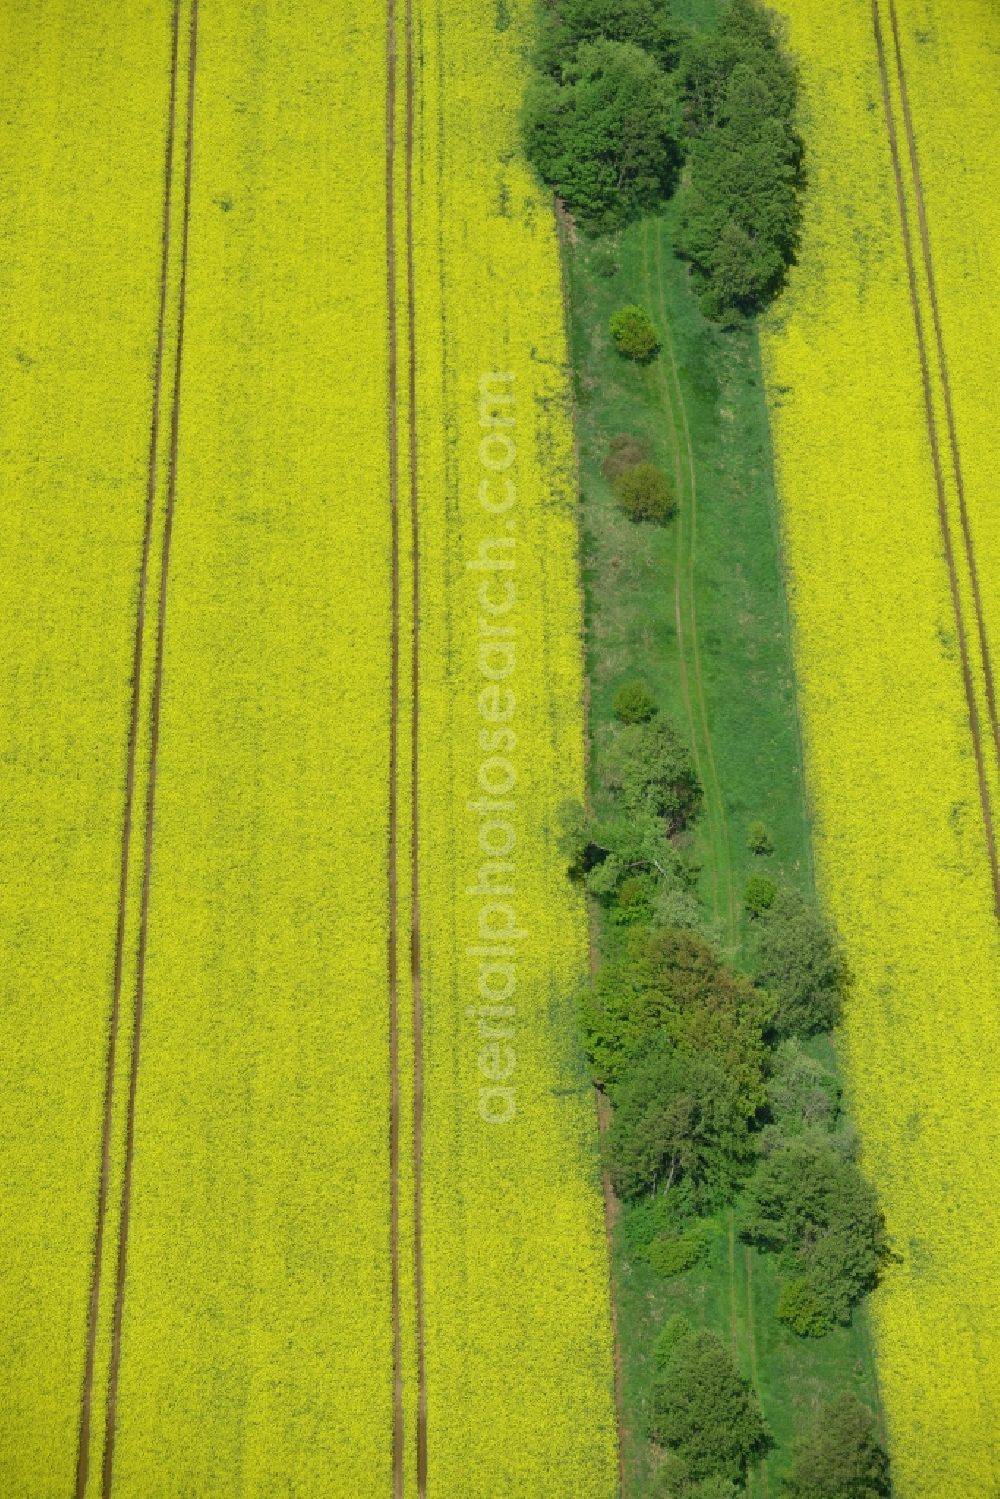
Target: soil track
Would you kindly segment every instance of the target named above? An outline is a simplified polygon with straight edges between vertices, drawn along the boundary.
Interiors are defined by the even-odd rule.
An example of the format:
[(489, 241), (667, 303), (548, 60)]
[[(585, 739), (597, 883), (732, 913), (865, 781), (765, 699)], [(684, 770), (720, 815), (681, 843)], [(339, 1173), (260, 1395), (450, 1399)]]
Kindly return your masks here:
[(387, 420), (388, 430), (391, 539), (390, 718), (388, 849), (388, 955), (390, 1085), (389, 1151), (390, 1155), (390, 1251), (393, 1393), (392, 1471), (394, 1499), (402, 1499), (404, 1486), (404, 1440), (399, 1256), (400, 1132), (399, 1005), (398, 820), (400, 597), (399, 451), (398, 414), (398, 332), (396, 307), (397, 255), (394, 193), (396, 84), (396, 0), (387, 0), (386, 39), (386, 268), (388, 349)]
[(903, 59), (895, 0), (889, 0), (889, 11), (901, 104), (915, 197), (923, 260), (929, 295), (953, 469), (955, 477), (964, 547), (970, 578), (983, 670), (994, 752), (1000, 770), (1000, 734), (992, 659), (987, 637), (977, 563), (966, 500), (959, 442), (953, 404), (951, 383), (943, 335), (936, 281), (918, 153)]
[(153, 849), (165, 638), (167, 621), (169, 571), (177, 482), (181, 390), (189, 242), (197, 48), (198, 0), (193, 0), (190, 24), (181, 254), (176, 352), (174, 362), (165, 521), (162, 546), (155, 665), (150, 711), (150, 759), (145, 815), (144, 856), (127, 1118), (123, 1190), (119, 1226), (116, 1289), (113, 1323), (102, 1484), (103, 1499), (109, 1499), (112, 1491), (122, 1327), (127, 1276), (127, 1258), (134, 1156), (136, 1099), (139, 1073)]
[(406, 121), (405, 170), (408, 360), (408, 401), (410, 534), (412, 575), (411, 672), (411, 836), (410, 857), (412, 1025), (414, 1065), (413, 1090), (413, 1144), (414, 1280), (417, 1386), (417, 1482), (419, 1499), (425, 1499), (427, 1488), (427, 1407), (425, 1365), (425, 1329), (422, 1222), (423, 1173), (423, 1008), (422, 1004), (419, 809), (420, 607), (420, 538), (416, 370), (416, 318), (413, 213), (415, 93), (413, 0), (406, 0), (405, 25), (405, 117)]
[(115, 1078), (121, 1010), (131, 846), (149, 569), (153, 536), (171, 238), (171, 192), (175, 141), (180, 21), (180, 0), (173, 0), (171, 61), (165, 149), (158, 318), (154, 362), (145, 508), (132, 665), (130, 717), (126, 757), (126, 776), (111, 1008), (103, 1106), (102, 1142), (94, 1253), (88, 1311), (85, 1363), (79, 1422), (76, 1485), (77, 1499), (83, 1499), (88, 1483), (95, 1356), (103, 1271), (105, 1231), (110, 1187)]
[[(911, 231), (878, 0), (872, 0), (872, 18), (878, 61), (885, 119), (895, 181), (898, 209), (907, 268), (910, 299), (918, 345), (926, 420), (936, 484), (939, 522), (948, 573), (971, 734), (976, 762), (979, 791), (993, 889), (995, 914), (1000, 921), (1000, 876), (990, 797), (985, 769), (982, 735), (948, 514), (945, 484), (934, 410), (930, 365), (918, 284)], [(977, 594), (976, 608), (982, 622)]]

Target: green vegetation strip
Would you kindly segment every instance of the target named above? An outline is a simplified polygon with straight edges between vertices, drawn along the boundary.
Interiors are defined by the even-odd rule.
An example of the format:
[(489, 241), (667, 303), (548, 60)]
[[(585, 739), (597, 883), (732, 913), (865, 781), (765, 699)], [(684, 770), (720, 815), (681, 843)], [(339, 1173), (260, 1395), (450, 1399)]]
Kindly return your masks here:
[[(567, 228), (564, 237), (579, 425), (591, 720), (595, 768), (614, 737), (616, 693), (641, 678), (691, 746), (705, 801), (692, 838), (703, 904), (717, 945), (737, 965), (751, 930), (742, 899), (747, 878), (762, 871), (779, 883), (812, 893), (810, 840), (767, 420), (755, 333), (751, 325), (722, 332), (702, 317), (686, 271), (674, 255), (674, 208), (665, 211), (604, 239), (588, 240)], [(769, 1499), (782, 1493), (794, 1445), (824, 1403), (844, 1389), (877, 1407), (873, 1359), (863, 1310), (821, 1338), (799, 1338), (778, 1320), (778, 1257), (759, 1253), (739, 1239), (740, 1201), (708, 1221), (707, 1243), (693, 1267), (664, 1276), (629, 1249), (630, 1221), (640, 1209), (625, 1206), (615, 1237), (614, 1271), (624, 1362), (626, 1499), (666, 1494), (655, 1448), (645, 1435), (655, 1374), (654, 1345), (661, 1328), (677, 1313), (725, 1338), (757, 1394), (773, 1441), (748, 1478), (748, 1492)], [(605, 467), (609, 452), (641, 452), (670, 478), (678, 510), (668, 524), (635, 523), (620, 513)], [(621, 358), (608, 331), (612, 313), (630, 303), (647, 309), (661, 344), (658, 358), (645, 365)], [(606, 958), (621, 952), (625, 930), (606, 920), (601, 941)], [(606, 787), (595, 770), (592, 790), (598, 817), (610, 815)], [(751, 853), (751, 828), (764, 823), (773, 852)], [(820, 1037), (808, 1049), (828, 1067), (835, 1062), (829, 1041)]]

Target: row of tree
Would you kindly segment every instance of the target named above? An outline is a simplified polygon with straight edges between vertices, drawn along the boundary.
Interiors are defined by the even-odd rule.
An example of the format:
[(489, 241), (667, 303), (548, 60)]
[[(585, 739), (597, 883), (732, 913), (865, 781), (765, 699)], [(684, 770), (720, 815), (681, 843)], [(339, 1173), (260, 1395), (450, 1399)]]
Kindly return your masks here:
[[(689, 752), (643, 683), (626, 683), (616, 699), (617, 725), (596, 763), (606, 815), (595, 820), (576, 804), (563, 809), (563, 839), (570, 872), (602, 907), (610, 953), (580, 999), (583, 1033), (595, 1080), (614, 1104), (606, 1148), (616, 1191), (631, 1206), (625, 1222), (631, 1250), (666, 1275), (690, 1267), (705, 1249), (711, 1214), (736, 1200), (743, 1240), (779, 1257), (782, 1284), (778, 1316), (800, 1336), (819, 1336), (851, 1318), (852, 1310), (877, 1281), (889, 1253), (884, 1224), (873, 1190), (857, 1166), (855, 1136), (842, 1110), (840, 1083), (807, 1046), (810, 1038), (836, 1024), (848, 976), (837, 941), (823, 915), (795, 889), (781, 889), (754, 923), (745, 974), (727, 965), (699, 929), (703, 921), (688, 837), (703, 795)], [(767, 1437), (757, 1404), (725, 1345), (712, 1333), (675, 1324), (666, 1328), (657, 1351), (659, 1369), (650, 1409), (650, 1434), (673, 1454), (667, 1467), (671, 1495), (730, 1495)], [(861, 1499), (888, 1492), (885, 1462), (865, 1406), (841, 1406), (802, 1454), (797, 1474), (824, 1467), (842, 1478), (845, 1468), (815, 1459), (822, 1432), (835, 1429), (859, 1476), (855, 1484), (788, 1488), (789, 1497)], [(754, 826), (751, 843), (767, 848), (766, 831)]]
[(541, 8), (533, 72), (524, 103), (523, 134), (528, 157), (586, 231), (598, 233), (616, 229), (642, 213), (655, 210), (679, 187), (677, 252), (689, 260), (701, 287), (703, 309), (712, 317), (728, 322), (761, 309), (775, 294), (794, 255), (799, 230), (803, 148), (795, 127), (796, 79), (771, 17), (755, 0), (731, 0), (714, 29), (687, 32), (671, 19), (665, 0), (551, 0)]

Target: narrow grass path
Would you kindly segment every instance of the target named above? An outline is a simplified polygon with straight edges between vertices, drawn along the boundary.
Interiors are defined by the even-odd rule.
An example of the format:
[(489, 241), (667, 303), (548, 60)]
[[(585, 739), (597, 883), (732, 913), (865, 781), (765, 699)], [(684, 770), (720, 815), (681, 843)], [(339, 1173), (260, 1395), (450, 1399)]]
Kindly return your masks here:
[(706, 821), (710, 845), (708, 865), (713, 916), (729, 949), (735, 948), (738, 937), (738, 898), (735, 890), (726, 813), (710, 727), (699, 646), (695, 585), (695, 563), (697, 548), (697, 472), (672, 338), (662, 276), (662, 235), (657, 221), (647, 219), (642, 225), (642, 278), (647, 308), (652, 311), (662, 349), (647, 371), (651, 395), (663, 414), (672, 460), (677, 508), (674, 520), (673, 589), (679, 675), (696, 771), (704, 791)]

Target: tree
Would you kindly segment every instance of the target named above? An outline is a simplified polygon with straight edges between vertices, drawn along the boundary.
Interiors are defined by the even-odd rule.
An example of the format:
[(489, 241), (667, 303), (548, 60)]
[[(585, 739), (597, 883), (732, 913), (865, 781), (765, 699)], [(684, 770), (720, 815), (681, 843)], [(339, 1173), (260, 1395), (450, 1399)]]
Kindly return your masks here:
[[(779, 1253), (787, 1270), (802, 1282), (787, 1303), (802, 1326), (795, 1330), (818, 1333), (838, 1322), (849, 1323), (852, 1307), (876, 1285), (889, 1251), (884, 1221), (874, 1191), (853, 1161), (845, 1159), (826, 1142), (794, 1139), (761, 1160), (746, 1192), (741, 1230), (743, 1238), (763, 1249)], [(804, 1292), (809, 1291), (808, 1316)]]
[(572, 60), (580, 43), (594, 41), (604, 38), (618, 42), (631, 42), (644, 50), (666, 71), (677, 65), (681, 49), (682, 31), (671, 19), (662, 0), (560, 0), (542, 9), (540, 30), (533, 58), (534, 65), (542, 71), (560, 76)]
[(679, 117), (672, 85), (654, 58), (633, 43), (602, 39), (582, 43), (557, 77), (537, 72), (529, 83), (521, 120), (526, 153), (544, 181), (553, 187), (584, 227), (596, 232), (618, 227), (644, 210), (654, 207), (672, 188), (681, 158)]
[(667, 1191), (683, 1179), (691, 1189), (696, 1207), (708, 1209), (727, 1197), (745, 1171), (751, 1155), (747, 1119), (737, 1087), (725, 1068), (712, 1056), (682, 1051), (664, 1034), (632, 1061), (613, 1093), (614, 1108), (608, 1138), (609, 1157), (616, 1190), (625, 1198), (656, 1190)]
[(763, 1074), (766, 1057), (765, 1032), (769, 1022), (769, 1006), (748, 980), (727, 968), (709, 944), (695, 932), (666, 928), (632, 932), (621, 957), (603, 966), (583, 1002), (584, 1042), (599, 1080), (612, 1084), (625, 1074), (630, 1059), (662, 1034), (683, 1049), (711, 1054), (726, 1068), (747, 1121), (752, 1119), (766, 1099)]
[(648, 363), (659, 350), (659, 341), (655, 328), (649, 316), (641, 306), (630, 304), (617, 309), (609, 318), (609, 329), (614, 345), (620, 354), (638, 363)]
[(685, 48), (677, 79), (690, 142), (688, 175), (679, 195), (678, 253), (691, 261), (702, 286), (702, 306), (707, 315), (729, 323), (761, 309), (777, 292), (795, 252), (799, 228), (802, 148), (794, 123), (796, 87), (794, 70), (783, 55), (770, 16), (751, 0), (733, 0), (715, 32), (693, 37)]
[(780, 1036), (808, 1036), (833, 1027), (838, 1021), (848, 973), (835, 934), (822, 915), (795, 890), (781, 890), (759, 924), (752, 957), (756, 983), (770, 992), (775, 1002), (775, 1031)]
[(682, 832), (700, 808), (702, 793), (689, 751), (664, 713), (659, 714), (647, 723), (623, 726), (602, 758), (600, 768), (607, 790), (629, 818), (650, 818), (660, 822), (665, 832), (671, 835)]
[(661, 470), (652, 464), (644, 463), (625, 470), (614, 479), (613, 489), (617, 505), (629, 519), (639, 522), (643, 521), (662, 522), (672, 517), (677, 507), (669, 483)]
[(810, 1436), (798, 1445), (791, 1474), (784, 1486), (783, 1499), (881, 1499), (891, 1493), (889, 1459), (877, 1440), (872, 1414), (853, 1394), (845, 1392), (825, 1408)]
[(622, 685), (616, 692), (613, 705), (616, 718), (622, 723), (633, 724), (648, 722), (656, 713), (656, 703), (646, 683), (639, 679)]
[(698, 1330), (678, 1339), (652, 1390), (650, 1429), (654, 1439), (675, 1450), (685, 1463), (693, 1480), (722, 1477), (737, 1482), (744, 1477), (748, 1462), (766, 1441), (766, 1431), (757, 1399), (740, 1374), (730, 1350), (712, 1331)]

